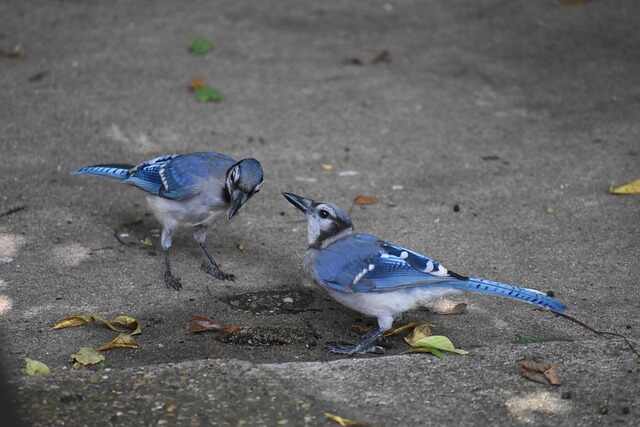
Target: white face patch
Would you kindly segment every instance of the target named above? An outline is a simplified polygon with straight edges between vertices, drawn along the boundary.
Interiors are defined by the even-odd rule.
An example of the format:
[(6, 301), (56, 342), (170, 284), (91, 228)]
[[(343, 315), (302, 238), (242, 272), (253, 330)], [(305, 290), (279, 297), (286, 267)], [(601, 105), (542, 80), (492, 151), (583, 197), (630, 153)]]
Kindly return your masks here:
[(320, 235), (320, 224), (317, 219), (313, 218), (308, 218), (308, 241), (309, 245), (311, 245), (315, 243), (318, 239)]

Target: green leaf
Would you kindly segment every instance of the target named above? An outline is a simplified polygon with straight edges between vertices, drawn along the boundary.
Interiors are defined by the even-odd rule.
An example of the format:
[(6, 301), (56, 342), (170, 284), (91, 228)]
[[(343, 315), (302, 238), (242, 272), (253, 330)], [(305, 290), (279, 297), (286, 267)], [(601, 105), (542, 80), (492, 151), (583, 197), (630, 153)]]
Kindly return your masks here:
[(45, 364), (39, 361), (28, 358), (25, 358), (25, 364), (24, 373), (29, 376), (48, 375), (50, 371), (49, 367)]
[(222, 94), (216, 89), (205, 85), (196, 89), (195, 92), (196, 99), (200, 102), (221, 102), (224, 98)]
[(206, 39), (202, 38), (195, 38), (192, 42), (190, 46), (190, 51), (195, 55), (203, 55), (207, 54), (210, 50), (214, 48), (214, 44), (210, 41)]
[(79, 365), (85, 366), (98, 364), (105, 360), (105, 356), (90, 347), (82, 347), (78, 352), (71, 355), (71, 361), (74, 362), (74, 366), (76, 367)]
[(460, 349), (456, 349), (450, 339), (445, 336), (429, 336), (420, 339), (414, 342), (414, 346), (421, 348), (433, 349), (443, 351), (464, 355), (469, 353), (464, 350)]
[(514, 342), (517, 344), (527, 344), (545, 342), (544, 338), (537, 337), (533, 336), (520, 335), (516, 335)]

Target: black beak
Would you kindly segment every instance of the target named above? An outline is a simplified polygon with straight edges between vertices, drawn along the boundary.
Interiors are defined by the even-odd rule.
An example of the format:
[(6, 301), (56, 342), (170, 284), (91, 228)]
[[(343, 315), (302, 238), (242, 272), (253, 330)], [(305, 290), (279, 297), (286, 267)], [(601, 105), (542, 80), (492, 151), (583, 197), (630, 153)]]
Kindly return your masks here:
[(246, 201), (248, 200), (249, 196), (245, 193), (237, 189), (232, 192), (231, 198), (231, 206), (228, 211), (228, 220), (231, 220)]
[(306, 214), (309, 208), (312, 206), (313, 202), (312, 200), (290, 193), (285, 193), (281, 194), (294, 206), (301, 211)]

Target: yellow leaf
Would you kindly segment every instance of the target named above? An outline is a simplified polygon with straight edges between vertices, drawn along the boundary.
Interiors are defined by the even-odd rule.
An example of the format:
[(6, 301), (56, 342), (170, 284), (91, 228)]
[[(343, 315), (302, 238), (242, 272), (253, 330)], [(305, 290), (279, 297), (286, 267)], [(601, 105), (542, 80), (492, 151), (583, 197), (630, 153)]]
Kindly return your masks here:
[(27, 375), (32, 376), (47, 375), (51, 372), (47, 365), (39, 361), (28, 358), (25, 358), (25, 362), (24, 373)]
[(610, 187), (609, 192), (612, 194), (620, 195), (631, 194), (640, 194), (640, 178), (623, 185), (615, 187)]
[(121, 334), (109, 342), (105, 343), (96, 350), (101, 351), (105, 351), (117, 348), (130, 348), (134, 349), (139, 348), (138, 344), (132, 336), (127, 334)]
[(89, 347), (82, 347), (78, 352), (71, 355), (71, 360), (74, 364), (75, 367), (81, 366), (85, 366), (94, 365), (100, 363), (105, 360), (105, 357), (94, 349)]
[(367, 425), (368, 424), (356, 421), (341, 417), (337, 415), (326, 412), (324, 413), (325, 417), (343, 427), (363, 427)]
[(90, 323), (94, 321), (94, 317), (91, 315), (74, 315), (65, 318), (55, 324), (52, 328), (55, 329), (60, 329), (72, 327), (82, 326)]
[(321, 167), (324, 171), (329, 172), (334, 170), (334, 166), (332, 164), (328, 164), (324, 163), (320, 165), (322, 166)]
[(467, 351), (455, 348), (455, 347), (449, 338), (445, 336), (429, 336), (417, 340), (413, 342), (412, 347), (417, 347), (437, 350), (451, 352), (463, 355), (468, 354)]
[(396, 335), (408, 329), (414, 328), (419, 325), (417, 322), (411, 322), (404, 325), (398, 327), (394, 329), (386, 331), (384, 334), (385, 337)]
[(409, 336), (405, 337), (405, 341), (412, 347), (416, 347), (416, 342), (424, 338), (428, 337), (432, 335), (431, 325), (427, 323), (418, 325), (414, 328), (412, 332)]
[(112, 325), (118, 325), (123, 327), (131, 331), (130, 335), (137, 335), (141, 333), (141, 329), (138, 320), (130, 316), (124, 315), (120, 315), (111, 320)]

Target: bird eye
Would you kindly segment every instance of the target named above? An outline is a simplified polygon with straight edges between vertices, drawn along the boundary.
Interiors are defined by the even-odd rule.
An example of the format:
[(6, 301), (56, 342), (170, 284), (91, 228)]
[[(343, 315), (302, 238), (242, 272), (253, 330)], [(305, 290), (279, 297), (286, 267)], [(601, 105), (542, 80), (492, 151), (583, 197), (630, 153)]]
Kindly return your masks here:
[(319, 212), (319, 216), (324, 219), (328, 218), (330, 215), (328, 211), (324, 210), (320, 210)]

